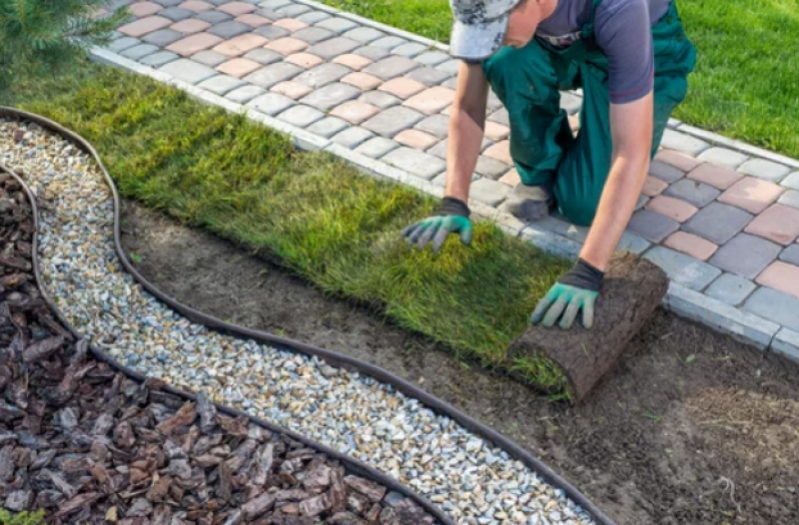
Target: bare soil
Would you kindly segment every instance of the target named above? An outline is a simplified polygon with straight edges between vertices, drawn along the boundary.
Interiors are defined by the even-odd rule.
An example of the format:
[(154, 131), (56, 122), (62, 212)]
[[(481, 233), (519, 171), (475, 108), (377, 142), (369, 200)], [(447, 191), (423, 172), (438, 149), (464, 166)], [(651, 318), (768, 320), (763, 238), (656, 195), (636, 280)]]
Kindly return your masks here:
[(123, 245), (136, 255), (137, 266), (144, 276), (183, 303), (226, 320), (324, 347), (376, 364), (411, 381), (520, 443), (573, 483), (620, 525), (665, 524), (734, 524), (797, 525), (799, 517), (799, 367), (659, 310), (632, 342), (615, 369), (584, 403), (574, 406), (550, 400), (512, 380), (457, 361), (435, 343), (396, 327), (378, 314), (328, 296), (277, 267), (203, 231), (184, 227), (128, 201), (125, 205)]

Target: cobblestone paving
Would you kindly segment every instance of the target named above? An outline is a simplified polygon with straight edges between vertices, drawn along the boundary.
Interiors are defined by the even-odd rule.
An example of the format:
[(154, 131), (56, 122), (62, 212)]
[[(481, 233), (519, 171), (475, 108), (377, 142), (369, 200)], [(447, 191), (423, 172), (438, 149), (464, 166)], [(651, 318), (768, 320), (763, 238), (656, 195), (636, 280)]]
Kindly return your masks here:
[[(138, 19), (119, 28), (117, 39), (108, 48), (114, 52), (297, 127), (443, 187), (445, 177), (446, 140), (449, 110), (453, 100), (458, 62), (436, 48), (337, 15), (324, 8), (288, 0), (202, 1), (153, 0), (149, 1), (117, 0), (118, 5), (129, 4)], [(665, 268), (672, 281), (735, 310), (756, 326), (762, 318), (780, 324), (782, 340), (799, 340), (799, 162), (772, 155), (757, 156), (703, 137), (702, 131), (672, 120), (653, 164), (628, 232), (638, 239), (637, 250)], [(501, 208), (514, 185), (521, 183), (509, 154), (509, 116), (493, 93), (489, 100), (486, 132), (470, 197), (489, 206)], [(582, 243), (587, 230), (570, 225), (557, 215), (538, 225)], [(581, 99), (578, 93), (562, 93), (562, 105), (577, 132)]]

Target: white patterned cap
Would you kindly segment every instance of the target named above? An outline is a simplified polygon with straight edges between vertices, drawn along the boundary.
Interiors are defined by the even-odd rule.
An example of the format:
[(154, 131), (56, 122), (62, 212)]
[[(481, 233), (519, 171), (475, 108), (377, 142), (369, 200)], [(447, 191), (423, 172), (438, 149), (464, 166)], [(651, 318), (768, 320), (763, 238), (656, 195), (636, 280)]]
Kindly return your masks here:
[(450, 4), (454, 18), (454, 22), (450, 42), (450, 53), (453, 57), (469, 60), (481, 60), (487, 58), (496, 52), (501, 46), (507, 30), (510, 12), (521, 0), (450, 0)]

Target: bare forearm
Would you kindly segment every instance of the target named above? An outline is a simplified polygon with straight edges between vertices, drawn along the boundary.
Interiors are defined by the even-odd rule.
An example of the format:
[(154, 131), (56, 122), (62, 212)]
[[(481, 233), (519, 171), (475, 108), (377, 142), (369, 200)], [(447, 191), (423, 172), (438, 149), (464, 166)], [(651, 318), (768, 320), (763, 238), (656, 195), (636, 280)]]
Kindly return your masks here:
[(454, 108), (449, 125), (447, 160), (447, 173), (445, 195), (456, 197), (468, 203), (469, 191), (473, 172), (475, 168), (483, 137), (484, 117), (480, 119), (475, 119), (465, 110)]

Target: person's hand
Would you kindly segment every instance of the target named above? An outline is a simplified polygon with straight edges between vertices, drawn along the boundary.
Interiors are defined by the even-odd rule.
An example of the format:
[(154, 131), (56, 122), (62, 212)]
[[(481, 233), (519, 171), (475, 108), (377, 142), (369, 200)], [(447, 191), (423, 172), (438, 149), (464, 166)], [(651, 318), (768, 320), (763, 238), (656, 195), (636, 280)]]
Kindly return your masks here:
[(571, 328), (579, 312), (582, 311), (582, 323), (585, 328), (589, 329), (593, 326), (595, 302), (599, 294), (604, 276), (603, 272), (579, 258), (574, 267), (559, 280), (539, 302), (531, 316), (531, 323), (551, 327), (560, 319), (559, 326), (563, 329)]
[(469, 217), (471, 212), (465, 202), (453, 197), (444, 197), (438, 211), (434, 215), (410, 225), (401, 232), (408, 240), (409, 247), (416, 244), (419, 249), (423, 249), (431, 240), (434, 253), (439, 250), (450, 233), (459, 233), (461, 241), (465, 244), (470, 244), (472, 237), (472, 225)]

